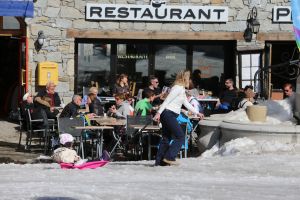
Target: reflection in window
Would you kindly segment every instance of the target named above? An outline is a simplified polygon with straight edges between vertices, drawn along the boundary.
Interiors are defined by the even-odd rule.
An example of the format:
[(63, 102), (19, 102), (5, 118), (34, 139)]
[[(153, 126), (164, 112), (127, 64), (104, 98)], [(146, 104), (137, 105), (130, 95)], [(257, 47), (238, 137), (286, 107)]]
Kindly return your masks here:
[(141, 87), (143, 84), (143, 80), (145, 80), (145, 77), (148, 77), (148, 60), (149, 50), (148, 45), (144, 44), (117, 44), (117, 74), (121, 74), (124, 73), (128, 75), (129, 77), (129, 81), (133, 81), (137, 83), (137, 87)]
[(3, 29), (20, 29), (20, 25), (18, 21), (15, 17), (3, 16)]
[(166, 85), (169, 86), (173, 83), (176, 77), (176, 74), (181, 70), (185, 70), (186, 68), (186, 46), (184, 45), (156, 45), (155, 62), (155, 74), (159, 79), (161, 82), (160, 86)]
[(97, 86), (103, 89), (103, 92), (109, 92), (110, 68), (110, 60), (111, 46), (110, 44), (100, 43), (86, 44), (88, 43), (78, 43), (78, 76), (77, 81), (78, 91), (82, 91), (83, 86), (84, 87)]
[(201, 71), (201, 78), (210, 78), (214, 76), (218, 76), (219, 77), (224, 71), (224, 53), (223, 46), (221, 45), (197, 45), (193, 46), (193, 70), (200, 69)]
[(212, 92), (213, 96), (218, 96), (220, 92), (220, 86), (219, 88), (221, 75), (224, 71), (224, 46), (222, 45), (194, 45), (193, 48), (193, 63), (192, 67), (193, 71), (197, 69), (201, 70), (201, 79), (200, 83), (199, 88)]

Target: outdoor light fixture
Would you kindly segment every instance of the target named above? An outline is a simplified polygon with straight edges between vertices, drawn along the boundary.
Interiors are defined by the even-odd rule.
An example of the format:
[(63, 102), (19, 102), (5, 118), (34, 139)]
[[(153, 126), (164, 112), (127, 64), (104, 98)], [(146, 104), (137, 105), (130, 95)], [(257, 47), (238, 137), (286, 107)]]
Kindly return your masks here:
[(251, 42), (253, 33), (254, 34), (257, 34), (259, 32), (260, 24), (257, 19), (257, 8), (255, 7), (253, 7), (251, 11), (252, 12), (249, 12), (247, 19), (247, 27), (244, 33), (244, 38), (246, 42)]
[(37, 51), (39, 51), (41, 49), (45, 42), (46, 37), (45, 36), (43, 31), (40, 31), (39, 30), (37, 39), (34, 44)]
[(38, 34), (38, 39), (37, 37), (38, 43), (41, 47), (44, 45), (45, 39), (46, 39), (43, 31), (39, 31)]

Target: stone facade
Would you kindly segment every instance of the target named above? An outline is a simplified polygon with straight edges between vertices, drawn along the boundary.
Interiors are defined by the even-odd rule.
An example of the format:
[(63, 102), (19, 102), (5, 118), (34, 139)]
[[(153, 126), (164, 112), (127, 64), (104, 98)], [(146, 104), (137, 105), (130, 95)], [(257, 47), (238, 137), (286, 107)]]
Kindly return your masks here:
[[(247, 16), (253, 5), (256, 6), (258, 11), (258, 19), (261, 25), (260, 32), (268, 33), (269, 32), (292, 32), (292, 24), (287, 24), (283, 25), (277, 24), (272, 24), (272, 8), (275, 6), (288, 6), (290, 2), (287, 0), (196, 0), (174, 0), (166, 2), (169, 5), (175, 4), (205, 6), (210, 5), (217, 6), (215, 5), (227, 6), (229, 9), (229, 20), (226, 24), (192, 23), (177, 23), (141, 22), (116, 22), (118, 21), (93, 22), (85, 20), (85, 6), (87, 2), (94, 3), (139, 4), (149, 4), (149, 1), (137, 0), (96, 0), (92, 1), (80, 0), (38, 0), (34, 4), (35, 10), (34, 19), (26, 19), (27, 27), (27, 33), (29, 40), (29, 64), (32, 76), (29, 84), (33, 91), (35, 90), (35, 72), (38, 62), (49, 61), (57, 62), (59, 65), (59, 83), (57, 89), (61, 96), (68, 98), (74, 93), (74, 56), (75, 46), (74, 42), (75, 38), (67, 38), (66, 33), (67, 29), (89, 30), (122, 31), (150, 31), (173, 32), (243, 32), (246, 28), (246, 22)], [(47, 40), (41, 50), (37, 52), (34, 47), (34, 43), (37, 38), (37, 32), (43, 30)], [(245, 43), (244, 41), (237, 41), (237, 48), (247, 46), (263, 48), (265, 43), (257, 42)]]

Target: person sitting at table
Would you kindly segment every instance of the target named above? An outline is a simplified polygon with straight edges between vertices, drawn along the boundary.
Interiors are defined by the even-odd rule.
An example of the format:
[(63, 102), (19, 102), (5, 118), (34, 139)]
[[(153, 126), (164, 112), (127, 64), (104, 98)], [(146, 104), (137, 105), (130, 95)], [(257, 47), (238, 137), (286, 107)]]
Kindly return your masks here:
[(154, 100), (155, 96), (154, 92), (150, 90), (147, 90), (144, 95), (145, 95), (145, 98), (141, 100), (138, 101), (135, 107), (135, 111), (136, 115), (145, 116), (151, 114), (152, 108), (151, 102)]
[(191, 89), (195, 88), (199, 90), (201, 88), (203, 88), (203, 85), (201, 85), (202, 80), (201, 79), (201, 70), (197, 69), (195, 69), (192, 74), (191, 77), (189, 85), (189, 89)]
[(109, 109), (107, 113), (107, 116), (118, 118), (126, 118), (127, 115), (133, 115), (132, 110), (134, 110), (130, 105), (129, 103), (125, 101), (125, 95), (123, 94), (116, 94), (115, 97), (116, 105), (112, 105)]
[[(125, 100), (133, 109), (135, 100), (134, 98), (131, 94), (127, 93), (129, 94), (125, 94)], [(130, 111), (133, 112), (134, 112), (134, 108), (133, 110)]]
[(58, 116), (59, 110), (57, 108), (53, 107), (51, 107), (51, 98), (47, 96), (43, 96), (42, 98), (41, 96), (41, 101), (46, 102), (42, 104), (38, 103), (36, 103), (36, 107), (41, 109), (44, 110), (44, 111), (46, 115), (47, 119), (56, 119), (57, 114)]
[(78, 116), (80, 114), (79, 111), (82, 99), (81, 96), (77, 95), (74, 95), (72, 99), (72, 102), (68, 103), (64, 108), (59, 117), (61, 118), (63, 117), (67, 117), (69, 118)]
[[(40, 109), (35, 106), (33, 102), (33, 95), (29, 92), (27, 92), (23, 97), (22, 99), (23, 101), (21, 105), (21, 114), (23, 119), (25, 119), (24, 122), (24, 127), (27, 127), (28, 114), (28, 109), (33, 120), (38, 119), (43, 119), (43, 117)], [(34, 128), (41, 128), (45, 127), (44, 121), (40, 123), (34, 123)]]
[(97, 98), (98, 90), (96, 87), (92, 87), (89, 89), (89, 93), (87, 99), (86, 107), (88, 108), (88, 112), (91, 113), (93, 113), (98, 116), (103, 116), (104, 114), (104, 109), (102, 105), (101, 104), (100, 100)]
[(238, 109), (246, 110), (246, 109), (248, 106), (252, 106), (254, 102), (255, 93), (253, 91), (253, 86), (249, 85), (246, 85), (248, 86), (244, 86), (246, 87), (244, 88), (242, 93), (240, 93), (241, 100), (238, 104)]
[(188, 101), (197, 111), (198, 112), (203, 114), (204, 113), (204, 109), (203, 108), (195, 96), (197, 95), (195, 93), (194, 95), (194, 90), (188, 90), (187, 89), (186, 94)]
[(161, 104), (164, 99), (166, 94), (162, 92), (161, 88), (158, 86), (159, 84), (158, 78), (154, 76), (150, 76), (149, 85), (148, 87), (144, 88), (143, 92), (142, 93), (142, 98), (145, 98), (145, 95), (147, 91), (151, 91), (155, 94), (154, 99), (151, 104), (153, 105), (151, 106), (157, 106)]
[[(54, 110), (54, 107), (60, 107), (61, 103), (61, 102), (60, 98), (57, 92), (55, 92), (56, 85), (55, 84), (53, 81), (48, 81), (46, 85), (46, 90), (39, 91), (34, 100), (34, 102), (38, 103), (50, 108), (51, 111)], [(49, 97), (50, 99), (50, 101), (48, 102), (45, 101), (41, 98), (44, 97)]]
[(229, 79), (231, 78), (225, 80), (225, 90), (221, 93), (220, 97), (220, 101), (216, 104), (216, 110), (221, 113), (226, 113), (232, 110), (233, 109), (232, 106), (233, 101), (237, 98), (237, 90), (235, 86), (234, 85), (233, 79)]
[(130, 91), (128, 81), (128, 75), (124, 74), (120, 74), (117, 79), (116, 83), (113, 88), (113, 96), (117, 95), (115, 94), (121, 94), (119, 93), (126, 95), (124, 94), (130, 93)]

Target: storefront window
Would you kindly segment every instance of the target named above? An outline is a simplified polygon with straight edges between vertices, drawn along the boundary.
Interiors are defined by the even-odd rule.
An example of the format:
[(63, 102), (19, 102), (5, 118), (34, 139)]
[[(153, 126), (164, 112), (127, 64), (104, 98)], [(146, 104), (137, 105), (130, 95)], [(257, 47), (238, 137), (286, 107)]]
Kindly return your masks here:
[(174, 82), (177, 73), (181, 70), (185, 70), (186, 68), (186, 45), (156, 45), (155, 62), (155, 75), (159, 78), (161, 85), (160, 83), (161, 86), (165, 85), (169, 86), (170, 85)]
[(224, 72), (224, 46), (222, 45), (195, 45), (193, 46), (193, 50), (192, 67), (193, 71), (197, 69), (201, 71), (201, 79), (199, 87), (199, 89), (203, 89), (211, 92), (213, 96), (218, 96), (220, 92), (220, 82), (221, 76)]
[(111, 45), (103, 43), (78, 43), (78, 68), (77, 89), (80, 93), (83, 87), (96, 86), (102, 89), (100, 92), (109, 92), (109, 82), (111, 74), (110, 73), (110, 63)]
[[(174, 43), (170, 41), (137, 41), (129, 40), (115, 41), (97, 40), (93, 41), (87, 40), (78, 40), (77, 47), (78, 58), (76, 76), (77, 93), (81, 93), (84, 87), (89, 87), (93, 85), (97, 86), (103, 90), (107, 95), (111, 95), (111, 90), (115, 82), (118, 75), (124, 73), (128, 75), (130, 84), (135, 85), (135, 96), (138, 90), (148, 86), (148, 79), (150, 74), (158, 77), (160, 83), (160, 87), (169, 86), (174, 82), (177, 74), (180, 70), (191, 69), (191, 70), (200, 69), (202, 72), (203, 85), (202, 89), (213, 91), (216, 96), (218, 93), (218, 88), (211, 88), (212, 85), (219, 87), (219, 78), (224, 72), (224, 63), (231, 58), (224, 57), (226, 44), (200, 44), (202, 43), (195, 44), (188, 42), (179, 41)], [(228, 69), (232, 69), (233, 65), (229, 65)]]
[(194, 45), (193, 48), (193, 70), (197, 69), (201, 70), (201, 78), (205, 78), (203, 79), (210, 78), (214, 76), (215, 76), (219, 77), (224, 71), (224, 53), (223, 46), (219, 45)]
[(117, 74), (121, 74), (124, 73), (128, 75), (131, 82), (135, 82), (137, 85), (137, 87), (141, 87), (142, 83), (146, 76), (147, 78), (148, 76), (148, 56), (149, 54), (148, 49), (149, 49), (147, 44), (117, 44), (117, 64), (116, 68)]

